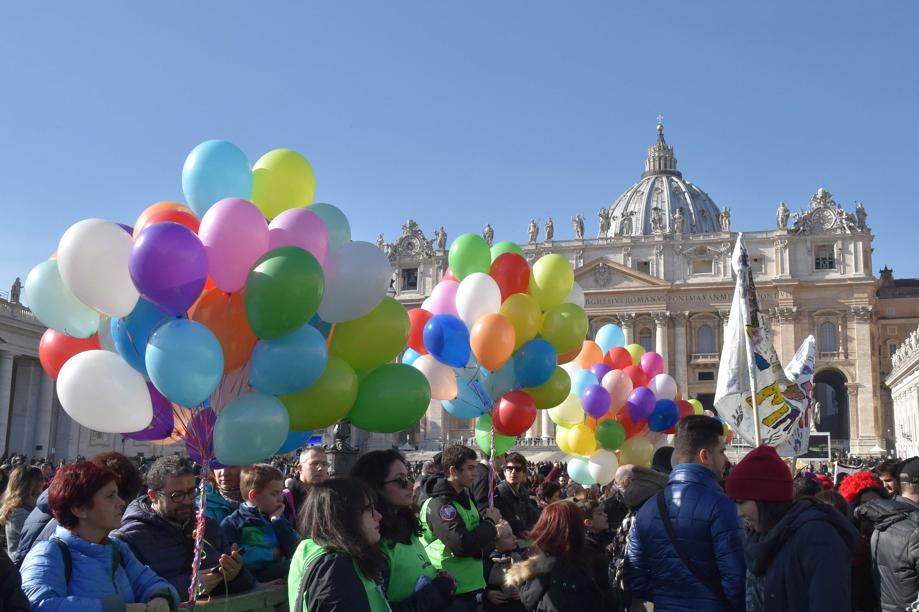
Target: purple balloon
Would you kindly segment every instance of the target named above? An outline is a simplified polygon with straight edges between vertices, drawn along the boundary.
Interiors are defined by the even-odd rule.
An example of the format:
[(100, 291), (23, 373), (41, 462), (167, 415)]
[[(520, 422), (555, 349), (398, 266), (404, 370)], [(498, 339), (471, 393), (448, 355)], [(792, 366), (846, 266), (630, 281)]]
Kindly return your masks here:
[(170, 436), (174, 427), (174, 418), (172, 404), (155, 387), (151, 382), (147, 382), (147, 386), (151, 397), (153, 408), (153, 418), (150, 424), (143, 430), (123, 434), (124, 437), (140, 441), (161, 440)]
[(208, 260), (205, 248), (197, 236), (188, 228), (178, 223), (164, 222), (148, 226), (134, 241), (129, 262), (129, 270), (134, 283), (142, 296), (162, 310), (176, 316), (182, 315), (199, 297), (207, 280), (208, 270)]
[(630, 417), (634, 421), (640, 421), (647, 418), (655, 410), (656, 398), (653, 392), (646, 387), (639, 387), (631, 392), (627, 399), (627, 405)]
[(133, 227), (130, 226), (125, 224), (118, 223), (119, 226), (126, 231), (129, 235), (133, 236)]
[(608, 412), (611, 402), (611, 398), (609, 393), (605, 388), (600, 385), (595, 384), (587, 387), (581, 396), (582, 406), (585, 412), (592, 417), (599, 418)]
[(606, 364), (601, 362), (591, 366), (590, 371), (596, 376), (598, 381), (602, 381), (604, 375), (613, 369)]

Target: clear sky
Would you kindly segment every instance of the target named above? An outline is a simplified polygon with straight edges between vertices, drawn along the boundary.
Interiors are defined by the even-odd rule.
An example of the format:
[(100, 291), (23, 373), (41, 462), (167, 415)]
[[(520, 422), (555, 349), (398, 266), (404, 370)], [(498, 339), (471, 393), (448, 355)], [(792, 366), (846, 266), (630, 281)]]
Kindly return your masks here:
[(675, 2), (415, 1), (201, 1), (189, 2), (3, 2), (0, 11), (0, 289), (54, 251), (62, 231), (81, 218), (100, 217), (130, 224), (144, 207), (158, 200), (182, 199), (180, 176), (184, 156), (202, 139), (231, 139), (254, 160), (271, 148), (294, 148), (311, 160), (317, 176), (317, 199), (339, 205), (351, 219), (354, 238), (372, 241), (380, 231), (394, 241), (405, 218), (415, 218), (428, 235), (442, 223), (452, 237), (493, 224), (497, 239), (525, 240), (527, 219), (554, 216), (559, 239), (574, 235), (568, 219), (579, 212), (587, 216), (589, 234), (596, 232), (596, 213), (637, 180), (660, 112), (685, 177), (706, 190), (720, 207), (731, 207), (734, 230), (770, 229), (780, 199), (797, 211), (821, 185), (849, 210), (861, 199), (875, 235), (874, 270), (889, 264), (897, 277), (919, 276), (917, 204), (919, 77), (919, 2)]

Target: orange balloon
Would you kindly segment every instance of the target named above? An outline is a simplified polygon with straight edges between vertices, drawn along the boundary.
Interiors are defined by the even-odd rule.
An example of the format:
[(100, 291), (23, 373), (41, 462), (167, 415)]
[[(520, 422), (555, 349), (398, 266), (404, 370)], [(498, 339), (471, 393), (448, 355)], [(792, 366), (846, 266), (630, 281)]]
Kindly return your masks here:
[(559, 365), (571, 362), (580, 354), (581, 347), (577, 347), (569, 352), (558, 356), (557, 360)]
[(159, 440), (154, 440), (150, 442), (156, 445), (164, 446), (182, 442), (186, 433), (187, 425), (190, 421), (193, 415), (193, 411), (185, 408), (173, 403), (174, 428), (170, 436)]
[(229, 294), (216, 287), (204, 293), (189, 311), (189, 318), (202, 324), (209, 328), (217, 338), (223, 350), (224, 358), (224, 374), (244, 366), (248, 361), (257, 339), (249, 324), (246, 314), (243, 290)]
[(579, 352), (574, 361), (579, 366), (584, 369), (589, 369), (596, 364), (602, 362), (603, 358), (603, 351), (595, 342), (588, 340), (583, 341)]
[(673, 401), (679, 401), (683, 399), (682, 394), (682, 390), (679, 384), (677, 382), (676, 389), (676, 393)]
[(480, 364), (490, 371), (495, 371), (503, 366), (513, 353), (516, 339), (516, 334), (512, 323), (503, 315), (496, 313), (491, 313), (481, 317), (473, 326), (470, 332), (470, 343), (473, 353)]
[(162, 201), (153, 204), (145, 209), (135, 221), (134, 228), (145, 227), (150, 216), (156, 213), (164, 211), (176, 210), (188, 213), (192, 216), (195, 216), (194, 212), (186, 206), (176, 202), (166, 201)]
[(208, 275), (206, 281), (202, 294), (205, 293), (211, 289), (216, 288), (216, 283), (215, 283), (210, 275)]
[(200, 222), (197, 217), (190, 213), (176, 209), (170, 210), (161, 210), (148, 215), (142, 224), (135, 225), (133, 232), (133, 237), (136, 238), (145, 229), (151, 225), (164, 222), (171, 222), (178, 223), (186, 227), (196, 234), (199, 228)]

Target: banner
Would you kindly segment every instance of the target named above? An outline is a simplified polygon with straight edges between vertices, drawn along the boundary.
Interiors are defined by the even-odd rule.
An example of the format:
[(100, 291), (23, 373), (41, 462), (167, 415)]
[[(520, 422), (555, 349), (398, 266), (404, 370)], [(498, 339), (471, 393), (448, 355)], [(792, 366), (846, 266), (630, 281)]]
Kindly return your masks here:
[(759, 307), (752, 273), (741, 233), (738, 237), (732, 256), (732, 267), (737, 278), (734, 295), (720, 360), (714, 405), (718, 413), (747, 444), (756, 446), (753, 404), (753, 391), (758, 409), (762, 442), (775, 447), (781, 456), (794, 456), (806, 451), (809, 438), (815, 354), (814, 336), (808, 336), (787, 366), (783, 369), (773, 345), (769, 327)]

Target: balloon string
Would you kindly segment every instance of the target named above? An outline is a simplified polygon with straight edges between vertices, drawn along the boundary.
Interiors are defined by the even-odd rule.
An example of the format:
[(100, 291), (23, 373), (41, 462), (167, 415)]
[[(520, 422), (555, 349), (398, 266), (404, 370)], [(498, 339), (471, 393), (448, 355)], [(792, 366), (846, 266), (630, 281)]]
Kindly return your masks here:
[(489, 469), (489, 483), (488, 504), (490, 508), (494, 508), (495, 474), (494, 462), (495, 456), (495, 430), (493, 425), (490, 430), (490, 446)]
[(206, 524), (205, 518), (206, 498), (206, 486), (208, 475), (208, 471), (209, 457), (202, 457), (203, 461), (201, 482), (199, 484), (199, 497), (200, 501), (196, 519), (194, 554), (192, 564), (192, 571), (191, 580), (188, 592), (189, 597), (188, 602), (190, 609), (194, 609), (196, 604), (196, 593), (199, 583), (199, 578), (198, 574), (201, 558), (202, 547)]

